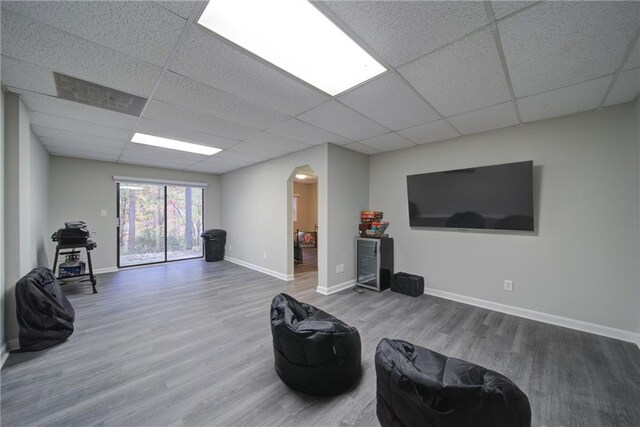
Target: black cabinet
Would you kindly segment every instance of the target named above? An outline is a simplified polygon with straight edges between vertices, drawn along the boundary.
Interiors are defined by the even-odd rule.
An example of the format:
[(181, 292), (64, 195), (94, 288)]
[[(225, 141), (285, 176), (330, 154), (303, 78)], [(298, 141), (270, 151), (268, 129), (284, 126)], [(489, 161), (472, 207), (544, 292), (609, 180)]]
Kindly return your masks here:
[(356, 238), (356, 256), (357, 260), (356, 285), (379, 291), (389, 288), (393, 279), (394, 271), (394, 243), (392, 238)]

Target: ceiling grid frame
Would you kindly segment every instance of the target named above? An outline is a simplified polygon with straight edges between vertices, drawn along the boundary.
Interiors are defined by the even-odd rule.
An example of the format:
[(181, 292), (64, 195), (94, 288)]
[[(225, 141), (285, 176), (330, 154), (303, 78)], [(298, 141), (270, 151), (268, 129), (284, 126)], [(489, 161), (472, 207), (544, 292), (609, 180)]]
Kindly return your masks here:
[[(547, 89), (518, 97), (515, 85), (517, 83), (512, 81), (512, 71), (508, 65), (509, 53), (506, 54), (502, 43), (511, 43), (513, 52), (513, 39), (502, 39), (501, 27), (498, 24), (513, 17), (547, 2), (535, 2), (527, 4), (523, 8), (516, 5), (501, 7), (497, 12), (494, 12), (494, 3), (484, 0), (482, 6), (487, 23), (476, 28), (475, 26), (469, 27), (470, 31), (465, 31), (466, 33), (452, 40), (439, 44), (437, 47), (422, 55), (396, 66), (392, 66), (380, 57), (380, 53), (372, 48), (350, 25), (347, 25), (340, 15), (334, 14), (333, 11), (326, 8), (324, 4), (313, 2), (315, 7), (329, 19), (337, 25), (357, 43), (386, 68), (388, 73), (383, 73), (330, 98), (314, 106), (312, 106), (294, 115), (281, 113), (282, 118), (275, 116), (273, 118), (274, 120), (266, 126), (257, 128), (250, 126), (245, 121), (235, 121), (233, 117), (244, 118), (243, 114), (251, 114), (251, 109), (232, 109), (233, 112), (231, 115), (224, 115), (221, 117), (211, 112), (221, 112), (222, 110), (214, 108), (209, 110), (206, 109), (207, 103), (189, 104), (188, 101), (182, 101), (185, 104), (172, 102), (163, 98), (156, 98), (159, 89), (167, 77), (168, 72), (174, 73), (182, 78), (192, 81), (194, 84), (193, 89), (198, 89), (198, 86), (211, 88), (221, 94), (223, 93), (239, 101), (246, 102), (266, 111), (276, 111), (273, 106), (264, 106), (255, 100), (260, 98), (248, 98), (239, 94), (243, 92), (241, 91), (238, 93), (227, 91), (221, 88), (204, 82), (201, 79), (182, 75), (172, 70), (171, 67), (176, 56), (176, 50), (181, 43), (184, 43), (185, 33), (194, 28), (210, 33), (210, 35), (262, 64), (294, 80), (297, 85), (301, 83), (311, 89), (323, 93), (323, 92), (301, 80), (285, 71), (236, 45), (223, 37), (208, 30), (199, 28), (195, 22), (206, 4), (206, 0), (193, 2), (187, 18), (187, 9), (181, 6), (177, 12), (159, 3), (155, 5), (177, 16), (184, 20), (179, 35), (161, 69), (158, 65), (152, 64), (140, 57), (118, 49), (118, 45), (109, 48), (107, 45), (113, 45), (111, 39), (97, 39), (89, 34), (85, 36), (94, 38), (97, 41), (87, 40), (81, 36), (75, 35), (54, 26), (33, 19), (27, 16), (26, 18), (59, 32), (64, 33), (67, 36), (82, 40), (84, 42), (103, 49), (108, 49), (138, 62), (143, 62), (158, 68), (160, 74), (153, 85), (142, 112), (138, 117), (131, 117), (136, 120), (135, 125), (131, 131), (130, 127), (127, 129), (132, 135), (141, 128), (143, 122), (157, 122), (159, 124), (162, 123), (162, 114), (156, 114), (148, 118), (145, 113), (149, 111), (149, 107), (153, 101), (167, 104), (169, 107), (164, 115), (171, 114), (172, 109), (178, 108), (184, 111), (185, 114), (194, 113), (198, 115), (201, 122), (206, 119), (207, 116), (220, 121), (219, 124), (224, 126), (224, 122), (254, 129), (257, 132), (251, 135), (251, 132), (243, 134), (225, 133), (227, 128), (221, 128), (221, 132), (227, 136), (218, 135), (214, 131), (218, 123), (211, 126), (198, 126), (198, 121), (190, 122), (188, 120), (183, 126), (180, 121), (182, 118), (176, 118), (171, 125), (168, 124), (164, 128), (169, 129), (169, 126), (180, 128), (175, 131), (178, 133), (191, 134), (187, 132), (190, 129), (194, 131), (194, 138), (198, 137), (196, 133), (221, 138), (234, 145), (226, 146), (225, 152), (234, 147), (242, 146), (238, 151), (230, 150), (230, 158), (241, 159), (242, 157), (244, 160), (234, 160), (229, 168), (213, 166), (209, 167), (210, 173), (225, 173), (227, 171), (245, 167), (255, 163), (259, 163), (303, 148), (297, 148), (296, 142), (300, 143), (299, 147), (309, 146), (309, 143), (303, 138), (305, 127), (300, 123), (292, 122), (290, 125), (280, 126), (287, 122), (293, 120), (302, 122), (305, 126), (312, 126), (308, 128), (313, 136), (315, 142), (318, 138), (324, 137), (331, 141), (331, 135), (336, 135), (336, 142), (333, 142), (351, 149), (367, 153), (366, 154), (373, 154), (378, 152), (387, 151), (386, 149), (380, 150), (377, 147), (385, 146), (379, 144), (386, 134), (396, 141), (395, 144), (401, 149), (399, 140), (406, 139), (415, 145), (416, 144), (430, 143), (430, 142), (440, 141), (471, 133), (484, 132), (484, 130), (470, 131), (470, 129), (480, 129), (482, 126), (478, 126), (477, 124), (481, 117), (490, 117), (485, 121), (488, 126), (494, 126), (485, 130), (495, 129), (497, 125), (504, 126), (504, 124), (500, 125), (504, 120), (497, 120), (495, 115), (491, 118), (490, 111), (505, 111), (499, 107), (507, 102), (502, 101), (490, 105), (483, 105), (468, 111), (464, 110), (464, 112), (451, 112), (451, 114), (445, 115), (428, 100), (429, 96), (424, 96), (413, 85), (396, 70), (399, 67), (418, 61), (428, 56), (453, 46), (455, 44), (467, 38), (490, 28), (494, 44), (498, 52), (500, 66), (496, 67), (499, 69), (501, 68), (511, 104), (517, 117), (517, 122), (515, 125), (540, 119), (531, 119), (530, 115), (529, 120), (524, 120), (521, 114), (521, 100), (528, 100), (530, 98), (564, 89), (565, 90), (571, 88), (568, 92), (562, 92), (563, 96), (565, 93), (571, 98), (590, 87), (597, 87), (597, 93), (604, 93), (595, 108), (605, 107), (609, 97), (613, 100), (610, 102), (622, 103), (620, 94), (623, 87), (629, 90), (633, 86), (629, 86), (633, 73), (638, 72), (640, 74), (640, 69), (632, 67), (625, 70), (626, 62), (630, 62), (632, 52), (635, 55), (634, 47), (637, 47), (640, 34), (640, 27), (635, 29), (633, 38), (627, 42), (626, 50), (619, 43), (622, 39), (627, 40), (628, 31), (625, 32), (624, 38), (618, 37), (610, 40), (616, 40), (615, 52), (625, 51), (619, 63), (614, 62), (612, 55), (602, 56), (608, 60), (611, 68), (609, 68), (616, 71), (584, 80), (576, 81), (558, 87)], [(403, 86), (406, 86), (411, 93), (417, 95), (417, 98), (432, 110), (438, 118), (434, 116), (425, 117), (425, 122), (414, 126), (400, 128), (402, 123), (410, 124), (410, 119), (403, 122), (402, 120), (391, 121), (388, 124), (383, 124), (372, 117), (374, 114), (378, 118), (383, 117), (380, 114), (385, 111), (382, 107), (378, 109), (365, 108), (362, 100), (366, 99), (367, 93), (372, 94), (373, 98), (368, 98), (378, 102), (380, 95), (375, 99), (375, 90), (379, 89), (383, 91), (392, 87), (400, 88), (399, 83), (395, 83), (396, 86), (390, 86), (388, 82), (380, 82), (377, 86), (370, 88), (368, 93), (366, 90), (359, 92), (358, 91), (362, 87), (377, 80), (389, 75), (393, 75), (394, 79), (399, 79)], [(353, 126), (356, 130), (360, 127), (362, 129), (362, 134), (368, 133), (365, 130), (368, 121), (372, 122), (372, 129), (376, 129), (374, 132), (378, 132), (379, 134), (365, 138), (353, 138), (358, 135), (358, 131), (350, 137), (338, 134), (332, 129), (310, 122), (305, 121), (301, 116), (332, 101), (336, 101), (336, 107), (338, 104), (340, 107), (337, 111), (344, 109), (344, 111), (349, 111), (368, 120)], [(65, 120), (71, 119), (77, 121), (79, 126), (71, 126), (74, 129), (88, 129), (86, 126), (87, 124), (101, 124), (92, 121), (94, 118), (101, 119), (101, 116), (94, 114), (81, 115), (82, 120), (75, 119), (70, 113), (65, 113), (65, 110), (57, 111), (52, 109), (56, 105), (52, 103), (47, 103), (47, 107), (41, 109), (46, 111), (39, 111), (37, 104), (35, 109), (32, 109), (30, 105), (25, 103), (30, 111), (35, 111), (45, 115), (58, 117)], [(207, 172), (208, 166), (215, 163), (222, 165), (226, 164), (225, 158), (222, 157), (219, 158), (206, 157), (184, 167), (167, 166), (167, 167), (190, 171), (191, 168), (200, 166), (203, 172)], [(6, 56), (18, 64), (12, 66), (12, 73), (17, 73), (24, 69), (31, 72), (31, 70), (25, 67), (36, 67), (43, 70), (50, 70), (54, 67), (48, 65), (41, 65), (26, 61), (22, 58), (13, 58), (12, 56)], [(13, 90), (29, 92), (54, 99), (58, 98), (48, 93), (40, 93), (38, 90), (47, 88), (38, 87), (38, 90), (32, 90), (33, 86), (28, 86), (29, 80), (24, 80), (26, 86), (14, 86), (3, 81), (3, 85)], [(409, 108), (411, 105), (419, 105), (406, 102), (400, 102), (395, 100), (400, 99), (397, 97), (390, 99), (390, 106), (385, 108), (399, 108), (399, 111), (402, 111), (402, 108)], [(595, 19), (601, 19), (600, 21), (592, 21), (598, 23), (600, 30), (606, 30), (607, 27), (599, 24), (602, 23), (605, 24), (618, 21), (604, 20), (609, 18), (609, 16), (595, 11)], [(349, 105), (351, 102), (342, 102), (340, 97), (346, 94), (354, 93), (354, 100), (360, 99), (360, 104), (355, 102), (353, 107)], [(425, 132), (424, 142), (417, 142), (404, 136), (404, 133), (416, 135), (418, 132)], [(120, 152), (120, 154), (116, 160), (126, 164), (126, 157), (127, 147), (131, 147), (131, 143), (127, 141)], [(54, 137), (44, 137), (51, 144), (62, 144), (65, 141)], [(596, 10), (614, 10), (619, 16), (620, 11), (629, 10), (626, 6), (615, 7), (613, 9), (607, 9), (604, 7)], [(253, 145), (256, 149), (261, 148), (263, 155), (249, 156), (250, 150)], [(95, 135), (89, 135), (97, 140), (110, 137), (108, 135), (102, 135), (98, 129)], [(557, 117), (558, 115), (573, 114), (575, 111), (562, 112), (562, 108), (558, 109), (552, 117)], [(282, 144), (273, 143), (278, 141), (269, 138), (269, 134), (275, 135), (283, 140)], [(572, 102), (577, 103), (576, 105), (586, 102), (578, 96), (575, 100), (569, 101), (569, 105)], [(562, 95), (559, 93), (554, 96), (546, 97), (544, 102), (550, 101)], [(367, 146), (367, 140), (374, 140), (376, 142), (376, 147)], [(485, 101), (497, 101), (497, 97), (485, 97)], [(462, 30), (466, 29), (458, 23), (458, 34), (462, 34)], [(516, 74), (514, 78), (522, 80), (523, 74)], [(390, 141), (385, 147), (394, 147), (394, 142)], [(399, 38), (410, 44), (411, 38)], [(445, 125), (452, 129), (451, 131), (443, 132)], [(38, 56), (24, 56), (39, 61)], [(152, 157), (162, 159), (163, 157), (161, 153)], [(606, 91), (601, 92), (603, 83), (606, 85)], [(463, 99), (458, 96), (455, 102), (462, 102)], [(614, 95), (611, 94), (615, 91), (618, 95), (615, 97), (618, 101), (614, 101)], [(69, 155), (71, 148), (63, 153), (63, 155)], [(559, 80), (556, 79), (557, 84), (562, 82), (562, 73)], [(609, 78), (606, 84), (599, 79)], [(530, 112), (532, 103), (526, 102)], [(53, 128), (51, 133), (47, 133), (47, 135), (56, 135)], [(427, 70), (436, 71), (437, 68), (429, 67)], [(313, 128), (319, 129), (316, 134), (313, 134)], [(242, 66), (242, 61), (238, 61), (236, 66)], [(535, 101), (539, 106), (542, 99), (540, 101), (536, 98)], [(475, 17), (473, 23), (480, 24)], [(451, 136), (451, 133), (455, 130), (456, 136)], [(77, 144), (70, 139), (69, 144)], [(86, 144), (87, 149), (90, 149), (91, 144)], [(467, 119), (471, 128), (464, 122)], [(476, 15), (477, 7), (472, 9)], [(22, 83), (23, 80), (15, 80), (15, 82)], [(540, 15), (535, 11), (532, 16)], [(215, 138), (212, 141), (211, 145), (215, 145)], [(431, 139), (437, 135), (440, 139)], [(467, 87), (474, 87), (467, 82)], [(616, 52), (615, 59), (620, 58)], [(357, 25), (356, 28), (362, 28), (362, 25)], [(432, 124), (436, 125), (433, 127), (426, 126)], [(228, 105), (223, 103), (223, 109)], [(119, 120), (118, 125), (124, 125)], [(36, 98), (32, 102), (39, 102)], [(4, 1), (2, 6), (4, 10), (5, 5)], [(465, 74), (458, 75), (464, 78)], [(458, 83), (465, 84), (464, 80)], [(460, 124), (462, 128), (457, 127), (457, 124)], [(466, 133), (461, 132), (461, 129), (464, 129)], [(501, 15), (498, 19), (496, 13)], [(619, 21), (619, 22), (628, 22), (628, 17), (626, 21)], [(37, 70), (32, 73), (34, 77)], [(52, 152), (58, 152), (58, 150), (51, 150)], [(368, 33), (363, 33), (366, 38)], [(593, 94), (595, 89), (590, 89)], [(281, 150), (286, 147), (286, 152)], [(463, 50), (461, 53), (463, 54), (467, 53)], [(595, 74), (595, 69), (592, 72), (592, 75)], [(215, 95), (216, 92), (212, 92), (211, 95)], [(114, 129), (120, 129), (116, 125)], [(279, 150), (282, 154), (276, 154)], [(184, 160), (180, 160), (184, 164), (186, 164)], [(592, 102), (590, 97), (588, 103)], [(435, 9), (441, 12), (442, 9)], [(546, 14), (553, 21), (553, 18)], [(581, 16), (579, 13), (574, 16)], [(387, 30), (392, 27), (385, 27)], [(261, 69), (258, 66), (255, 70)], [(412, 134), (411, 129), (415, 128)], [(474, 82), (472, 78), (469, 82)], [(176, 86), (176, 88), (181, 88), (181, 86)], [(441, 92), (437, 94), (441, 97)], [(470, 113), (480, 113), (476, 115)], [(330, 113), (326, 117), (331, 117)], [(417, 118), (411, 120), (418, 121)], [(71, 137), (71, 133), (66, 134)], [(165, 153), (165, 158), (169, 159)], [(102, 117), (102, 123), (105, 123)], [(48, 123), (48, 120), (42, 123)], [(87, 66), (93, 65), (88, 63)], [(362, 10), (370, 10), (366, 8)], [(519, 20), (522, 21), (523, 16)], [(492, 60), (496, 64), (495, 59)], [(420, 114), (424, 113), (420, 110)], [(163, 126), (159, 126), (161, 130)], [(385, 133), (381, 133), (385, 129)], [(420, 117), (414, 114), (415, 117)], [(316, 142), (310, 145), (315, 145)], [(402, 92), (408, 94), (409, 92)], [(188, 138), (184, 140), (189, 141)], [(73, 145), (77, 147), (80, 145)], [(271, 130), (274, 129), (272, 134)], [(419, 51), (413, 51), (419, 53)], [(440, 61), (440, 59), (434, 59)], [(462, 64), (466, 62), (460, 62)], [(422, 130), (420, 128), (426, 128)]]

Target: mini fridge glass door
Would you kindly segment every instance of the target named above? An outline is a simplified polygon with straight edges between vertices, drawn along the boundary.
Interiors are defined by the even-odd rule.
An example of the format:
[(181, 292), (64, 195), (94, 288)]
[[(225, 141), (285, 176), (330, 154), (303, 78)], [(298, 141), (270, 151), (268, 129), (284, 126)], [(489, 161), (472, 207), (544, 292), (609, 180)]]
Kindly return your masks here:
[(371, 286), (377, 288), (378, 286), (378, 269), (379, 241), (372, 239), (357, 239), (357, 260), (358, 264), (357, 269), (357, 283), (359, 284)]

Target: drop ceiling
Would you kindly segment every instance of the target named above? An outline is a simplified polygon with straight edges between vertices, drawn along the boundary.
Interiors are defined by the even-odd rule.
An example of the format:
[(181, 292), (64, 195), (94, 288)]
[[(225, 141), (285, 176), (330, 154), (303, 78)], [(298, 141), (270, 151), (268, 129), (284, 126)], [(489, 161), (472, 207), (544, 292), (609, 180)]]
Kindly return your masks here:
[[(31, 112), (32, 129), (51, 154), (219, 174), (327, 142), (369, 155), (632, 101), (640, 94), (640, 2), (509, 2), (333, 1), (313, 3), (388, 69), (386, 73), (332, 98), (194, 23), (205, 2), (192, 1), (2, 2), (1, 80), (7, 89), (20, 95)], [(141, 115), (137, 117), (58, 98), (54, 78), (55, 72), (147, 99)], [(130, 140), (135, 131), (222, 148), (222, 152), (211, 157), (131, 144)]]

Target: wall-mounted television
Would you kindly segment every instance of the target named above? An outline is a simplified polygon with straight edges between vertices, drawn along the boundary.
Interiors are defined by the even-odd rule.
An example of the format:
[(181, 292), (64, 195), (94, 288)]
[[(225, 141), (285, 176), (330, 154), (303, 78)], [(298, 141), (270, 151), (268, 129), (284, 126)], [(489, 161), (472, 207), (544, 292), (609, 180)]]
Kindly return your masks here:
[(412, 175), (407, 176), (409, 219), (410, 227), (432, 227), (441, 228), (534, 231), (533, 194), (533, 160), (520, 162)]

